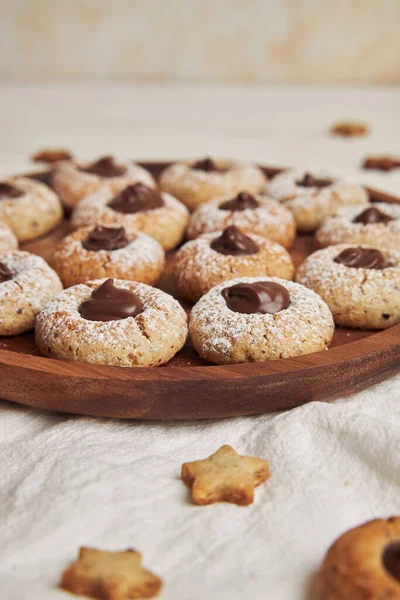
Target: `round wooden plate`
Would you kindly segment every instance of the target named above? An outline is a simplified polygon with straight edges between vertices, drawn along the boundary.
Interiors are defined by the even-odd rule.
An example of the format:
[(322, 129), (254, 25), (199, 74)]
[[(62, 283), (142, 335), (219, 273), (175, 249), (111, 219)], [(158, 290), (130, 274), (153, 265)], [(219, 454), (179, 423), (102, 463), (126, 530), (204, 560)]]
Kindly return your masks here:
[[(184, 348), (166, 365), (158, 368), (120, 368), (59, 361), (41, 357), (31, 333), (11, 338), (0, 338), (0, 382), (2, 398), (32, 407), (85, 415), (134, 419), (206, 419), (266, 413), (289, 408), (311, 401), (332, 399), (342, 393), (368, 386), (386, 377), (400, 368), (400, 324), (382, 332), (337, 329), (329, 350), (295, 358), (258, 363), (223, 366), (210, 365), (198, 357), (188, 341)], [(50, 264), (55, 245), (68, 231), (69, 225), (66, 219), (61, 226), (45, 237), (23, 245), (24, 249), (44, 257)], [(299, 264), (313, 249), (313, 236), (298, 236), (291, 253), (295, 263)], [(174, 295), (173, 283), (170, 276), (171, 254), (159, 287)], [(157, 177), (167, 163), (141, 163)], [(400, 201), (380, 192), (369, 190), (373, 201)], [(281, 169), (264, 168), (268, 175), (273, 176)]]

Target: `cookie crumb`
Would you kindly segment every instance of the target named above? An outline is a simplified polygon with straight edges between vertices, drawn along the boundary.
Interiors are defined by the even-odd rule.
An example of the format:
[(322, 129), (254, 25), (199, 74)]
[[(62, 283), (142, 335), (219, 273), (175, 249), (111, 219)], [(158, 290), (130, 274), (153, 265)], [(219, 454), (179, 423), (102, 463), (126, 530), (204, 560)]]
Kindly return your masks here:
[(78, 559), (63, 572), (59, 587), (77, 595), (83, 595), (100, 600), (126, 600), (130, 598), (153, 598), (158, 596), (163, 584), (160, 578), (143, 568), (141, 564), (141, 556), (139, 552), (130, 549), (119, 552), (109, 552), (87, 547), (80, 547)]
[(358, 137), (367, 135), (371, 131), (366, 123), (349, 121), (345, 121), (343, 122), (339, 122), (330, 127), (330, 134), (345, 137)]
[(368, 170), (379, 170), (384, 172), (388, 172), (398, 168), (400, 168), (400, 159), (392, 156), (372, 156), (366, 157), (362, 164), (362, 168)]
[(57, 148), (58, 149), (44, 149), (37, 152), (32, 156), (32, 162), (43, 162), (49, 164), (53, 164), (59, 161), (64, 160), (72, 160), (73, 158), (72, 153), (65, 149), (61, 149)]
[(206, 505), (218, 502), (227, 502), (245, 506), (251, 504), (254, 499), (254, 489), (270, 477), (268, 461), (255, 457), (241, 456), (229, 445), (223, 445), (217, 452), (205, 459), (182, 464), (181, 477), (184, 483), (191, 488), (193, 501), (200, 505)]

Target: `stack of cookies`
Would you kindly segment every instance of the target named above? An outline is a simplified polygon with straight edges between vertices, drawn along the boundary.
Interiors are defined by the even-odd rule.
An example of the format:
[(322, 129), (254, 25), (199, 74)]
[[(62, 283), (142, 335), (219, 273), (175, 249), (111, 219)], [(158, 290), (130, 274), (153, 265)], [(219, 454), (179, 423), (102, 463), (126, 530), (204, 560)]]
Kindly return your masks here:
[[(161, 174), (158, 183), (148, 171), (132, 161), (106, 156), (91, 162), (78, 162), (66, 151), (43, 152), (36, 158), (52, 163), (50, 186), (28, 177), (11, 177), (0, 184), (0, 335), (17, 335), (35, 328), (36, 343), (43, 355), (64, 360), (129, 367), (165, 365), (184, 345), (188, 334), (197, 353), (208, 362), (222, 364), (275, 360), (321, 351), (329, 346), (336, 326), (375, 329), (384, 329), (400, 322), (400, 205), (390, 204), (371, 205), (366, 190), (319, 171), (287, 170), (269, 179), (257, 165), (208, 158), (171, 164)], [(44, 235), (60, 224), (65, 210), (70, 213), (70, 232), (55, 249), (50, 266), (41, 258), (17, 249), (19, 244)], [(297, 233), (315, 233), (316, 250), (299, 267), (296, 274), (290, 250)], [(165, 272), (166, 261), (170, 264), (177, 299), (155, 287)]]

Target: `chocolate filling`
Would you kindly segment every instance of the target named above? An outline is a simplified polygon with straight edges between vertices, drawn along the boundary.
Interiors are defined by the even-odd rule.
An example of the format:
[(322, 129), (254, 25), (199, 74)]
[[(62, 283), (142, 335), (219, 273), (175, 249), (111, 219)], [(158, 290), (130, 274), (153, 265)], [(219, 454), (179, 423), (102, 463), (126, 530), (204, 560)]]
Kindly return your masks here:
[(111, 200), (107, 205), (115, 211), (127, 214), (131, 214), (144, 211), (153, 210), (164, 206), (164, 201), (161, 195), (155, 191), (141, 183), (136, 183), (127, 187), (118, 195)]
[(95, 251), (105, 250), (110, 251), (126, 247), (130, 243), (126, 236), (125, 227), (111, 227), (97, 226), (89, 232), (86, 240), (82, 241), (82, 245), (86, 250)]
[(382, 212), (376, 207), (371, 207), (362, 212), (358, 216), (353, 219), (353, 223), (371, 224), (380, 223), (385, 223), (394, 220), (392, 217)]
[(388, 544), (385, 547), (382, 554), (382, 561), (385, 568), (391, 576), (399, 582), (400, 582), (400, 541), (396, 541)]
[(384, 257), (380, 251), (376, 249), (356, 247), (352, 248), (348, 248), (342, 251), (334, 260), (334, 262), (353, 268), (378, 269), (384, 269), (387, 265)]
[(245, 192), (240, 192), (236, 197), (221, 204), (218, 208), (222, 210), (239, 211), (243, 211), (247, 209), (254, 209), (259, 207), (259, 203), (252, 195)]
[(194, 170), (199, 170), (207, 172), (224, 172), (230, 169), (219, 168), (216, 164), (212, 159), (207, 157), (206, 159), (200, 160), (193, 164), (191, 168)]
[(281, 285), (274, 282), (257, 282), (253, 283), (240, 283), (223, 289), (221, 293), (229, 309), (235, 312), (247, 314), (266, 314), (264, 313), (274, 314), (288, 308), (290, 301), (290, 296), (288, 290)]
[(91, 295), (91, 299), (82, 303), (79, 307), (79, 312), (84, 319), (94, 321), (101, 321), (105, 322), (124, 319), (130, 317), (135, 317), (143, 311), (143, 306), (139, 297), (131, 291), (114, 287), (113, 279), (107, 279), (102, 285), (94, 290)]
[(313, 187), (322, 188), (327, 186), (332, 185), (333, 181), (331, 179), (323, 178), (319, 179), (315, 177), (309, 173), (305, 173), (302, 179), (296, 181), (296, 185), (303, 187)]
[(97, 175), (101, 177), (106, 178), (118, 177), (122, 176), (126, 173), (127, 169), (123, 166), (117, 164), (112, 156), (106, 156), (99, 159), (87, 167), (81, 167), (80, 170), (88, 173)]
[(10, 270), (5, 264), (0, 262), (0, 283), (11, 280), (13, 278), (13, 274)]
[(25, 192), (13, 185), (3, 182), (5, 183), (0, 183), (0, 199), (16, 198), (19, 197), (23, 196)]
[(255, 254), (259, 251), (259, 248), (255, 242), (249, 237), (243, 234), (236, 226), (233, 225), (226, 228), (221, 235), (213, 240), (210, 245), (211, 248), (220, 254), (236, 256)]

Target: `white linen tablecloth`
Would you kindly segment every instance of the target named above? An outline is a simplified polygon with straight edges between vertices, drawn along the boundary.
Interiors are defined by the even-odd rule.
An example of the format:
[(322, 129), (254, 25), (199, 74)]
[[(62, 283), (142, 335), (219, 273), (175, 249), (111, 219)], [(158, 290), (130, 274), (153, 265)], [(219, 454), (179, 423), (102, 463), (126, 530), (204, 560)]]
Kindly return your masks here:
[[(161, 598), (170, 600), (239, 599), (299, 600), (308, 598), (311, 581), (329, 544), (345, 530), (373, 517), (400, 513), (400, 375), (335, 402), (312, 403), (284, 413), (255, 417), (184, 423), (129, 422), (62, 415), (34, 410), (0, 401), (0, 598), (6, 600), (61, 600), (67, 596), (55, 588), (61, 572), (75, 557), (80, 544), (107, 549), (137, 548), (144, 555), (144, 564), (166, 581)], [(332, 166), (347, 176), (400, 194), (400, 173), (382, 174), (358, 171), (359, 160), (367, 153), (400, 153), (400, 89), (352, 90), (325, 89), (184, 87), (4, 86), (0, 87), (0, 176), (26, 167), (26, 155), (42, 146), (68, 146), (87, 157), (112, 151), (127, 156), (163, 158), (183, 156), (224, 155), (279, 164)], [(272, 478), (257, 489), (254, 504), (246, 508), (223, 504), (196, 508), (179, 478), (181, 463), (207, 456), (227, 442), (239, 452), (269, 459)], [(331, 123), (342, 118), (366, 119), (374, 129), (369, 137), (352, 140), (331, 139), (325, 132)]]

